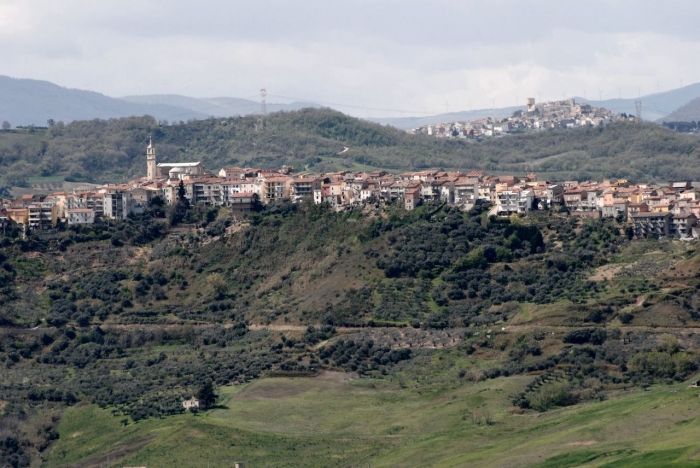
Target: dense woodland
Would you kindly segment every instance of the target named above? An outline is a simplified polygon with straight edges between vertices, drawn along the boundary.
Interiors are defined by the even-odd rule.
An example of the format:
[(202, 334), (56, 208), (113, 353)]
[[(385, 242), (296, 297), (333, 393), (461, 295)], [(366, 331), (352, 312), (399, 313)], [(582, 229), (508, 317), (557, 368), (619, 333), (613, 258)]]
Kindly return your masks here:
[[(582, 221), (549, 211), (534, 213), (527, 219), (488, 217), (486, 206), (465, 213), (442, 205), (428, 205), (411, 212), (394, 208), (337, 213), (324, 206), (283, 203), (266, 207), (241, 225), (226, 209), (153, 204), (145, 215), (108, 225), (62, 229), (54, 237), (23, 237), (12, 231), (0, 240), (0, 366), (4, 368), (0, 394), (4, 407), (0, 423), (0, 455), (13, 466), (29, 466), (54, 439), (62, 408), (86, 401), (112, 410), (126, 425), (183, 411), (180, 402), (207, 381), (217, 386), (239, 384), (267, 375), (309, 376), (321, 369), (338, 369), (377, 380), (409, 369), (444, 343), (463, 355), (483, 358), (483, 365), (454, 372), (455, 383), (534, 373), (538, 378), (512, 400), (521, 409), (538, 411), (604, 397), (613, 388), (683, 380), (697, 369), (699, 342), (641, 329), (647, 325), (697, 326), (700, 317), (699, 281), (695, 276), (666, 278), (652, 267), (624, 274), (613, 281), (592, 281), (590, 272), (616, 258), (642, 258), (645, 252), (671, 251), (681, 244), (668, 241), (631, 241), (615, 220)], [(543, 311), (543, 319), (515, 333), (498, 333), (526, 310)], [(303, 332), (273, 332), (259, 326), (271, 322), (305, 327)], [(539, 326), (565, 327), (566, 332), (546, 333)], [(682, 253), (691, 262), (695, 251)], [(619, 324), (639, 327), (624, 331)]]
[[(393, 170), (436, 168), (456, 170), (482, 169), (495, 173), (521, 173), (534, 171), (554, 180), (618, 177), (638, 181), (664, 181), (670, 179), (700, 179), (700, 145), (695, 138), (652, 124), (619, 123), (602, 128), (544, 131), (484, 140), (480, 142), (409, 135), (399, 130), (353, 118), (329, 109), (307, 109), (296, 112), (282, 112), (268, 115), (262, 123), (255, 116), (180, 122), (158, 122), (149, 116), (118, 119), (51, 123), (50, 128), (28, 128), (0, 131), (0, 167), (4, 185), (15, 186), (27, 185), (30, 178), (41, 177), (73, 181), (116, 182), (145, 174), (145, 147), (150, 133), (155, 139), (159, 161), (167, 162), (200, 160), (212, 172), (231, 165), (277, 168), (284, 164), (291, 164), (299, 170), (320, 171), (348, 168), (379, 168)], [(350, 149), (339, 156), (345, 147)]]

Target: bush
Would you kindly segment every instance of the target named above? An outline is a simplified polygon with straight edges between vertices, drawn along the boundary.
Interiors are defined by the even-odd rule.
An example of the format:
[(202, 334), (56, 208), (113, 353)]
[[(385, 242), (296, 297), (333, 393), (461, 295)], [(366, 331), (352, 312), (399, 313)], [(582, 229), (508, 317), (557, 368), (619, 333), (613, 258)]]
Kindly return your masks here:
[(528, 398), (530, 407), (538, 411), (544, 412), (553, 407), (560, 406), (569, 406), (577, 403), (577, 399), (574, 393), (571, 392), (567, 381), (548, 383), (541, 387)]
[(624, 313), (619, 314), (618, 319), (619, 317), (620, 322), (624, 324), (628, 324), (632, 322), (634, 318), (634, 315), (626, 312), (622, 312)]
[(597, 345), (603, 344), (607, 337), (605, 330), (598, 328), (588, 328), (584, 329), (579, 329), (568, 332), (564, 337), (562, 341), (565, 343), (576, 344), (584, 344), (589, 343)]

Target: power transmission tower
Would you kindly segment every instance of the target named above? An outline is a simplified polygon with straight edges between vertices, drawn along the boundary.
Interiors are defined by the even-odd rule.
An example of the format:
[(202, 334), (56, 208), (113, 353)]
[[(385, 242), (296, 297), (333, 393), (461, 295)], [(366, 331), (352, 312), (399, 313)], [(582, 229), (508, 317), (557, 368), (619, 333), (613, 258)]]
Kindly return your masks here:
[(636, 121), (641, 124), (642, 118), (642, 102), (641, 100), (637, 100), (636, 102), (635, 100), (636, 117)]

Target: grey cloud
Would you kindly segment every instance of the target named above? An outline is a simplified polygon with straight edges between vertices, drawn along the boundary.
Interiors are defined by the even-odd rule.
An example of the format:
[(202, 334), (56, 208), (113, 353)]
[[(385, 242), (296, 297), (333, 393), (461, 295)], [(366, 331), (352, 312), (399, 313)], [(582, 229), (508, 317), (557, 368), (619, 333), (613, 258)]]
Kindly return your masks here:
[(31, 27), (18, 29), (14, 34), (0, 34), (0, 74), (45, 79), (75, 88), (90, 83), (93, 89), (111, 94), (175, 92), (201, 96), (219, 94), (249, 96), (266, 84), (272, 93), (329, 102), (360, 102), (366, 106), (416, 109), (442, 107), (447, 99), (467, 105), (469, 98), (483, 106), (497, 98), (510, 104), (514, 93), (580, 93), (585, 89), (641, 86), (662, 80), (676, 84), (682, 75), (687, 83), (700, 78), (700, 66), (683, 59), (698, 50), (700, 31), (694, 24), (700, 15), (700, 1), (667, 1), (663, 5), (647, 0), (591, 0), (584, 2), (541, 0), (462, 1), (362, 0), (335, 2), (316, 0), (199, 0), (121, 0), (48, 2), (37, 0), (0, 1), (21, 8)]
[[(700, 33), (695, 23), (700, 13), (700, 2), (688, 1), (665, 2), (662, 7), (657, 1), (635, 0), (602, 1), (592, 0), (581, 2), (541, 0), (520, 1), (504, 0), (498, 2), (470, 1), (461, 2), (435, 1), (360, 0), (341, 2), (322, 0), (289, 1), (283, 0), (201, 0), (196, 3), (182, 0), (154, 1), (113, 0), (96, 3), (86, 0), (66, 0), (56, 3), (65, 7), (51, 9), (45, 20), (52, 21), (57, 17), (80, 28), (97, 32), (105, 30), (132, 36), (197, 36), (268, 41), (289, 40), (309, 40), (340, 41), (368, 36), (388, 39), (403, 44), (509, 44), (521, 42), (546, 40), (552, 31), (561, 29), (597, 33), (651, 31), (687, 38), (698, 38)], [(40, 17), (43, 11), (35, 1), (36, 11)]]

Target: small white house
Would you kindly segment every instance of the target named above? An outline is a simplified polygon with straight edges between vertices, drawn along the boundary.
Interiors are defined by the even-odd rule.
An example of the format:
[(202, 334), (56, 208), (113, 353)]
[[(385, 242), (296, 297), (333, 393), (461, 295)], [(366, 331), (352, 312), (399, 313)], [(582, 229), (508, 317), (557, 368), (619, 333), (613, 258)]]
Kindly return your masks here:
[(199, 408), (200, 404), (199, 405), (199, 400), (194, 397), (192, 397), (192, 398), (188, 400), (184, 400), (182, 403), (183, 407), (185, 410), (189, 410), (192, 408)]

